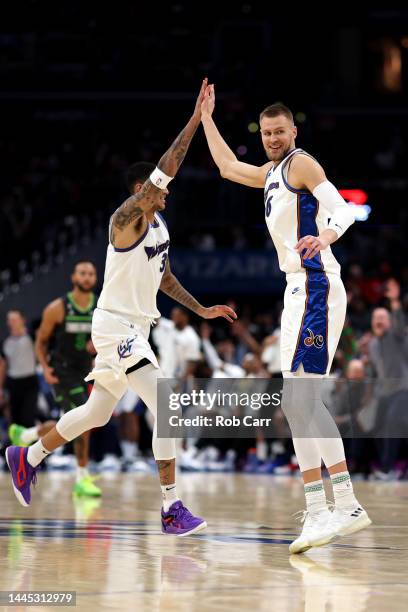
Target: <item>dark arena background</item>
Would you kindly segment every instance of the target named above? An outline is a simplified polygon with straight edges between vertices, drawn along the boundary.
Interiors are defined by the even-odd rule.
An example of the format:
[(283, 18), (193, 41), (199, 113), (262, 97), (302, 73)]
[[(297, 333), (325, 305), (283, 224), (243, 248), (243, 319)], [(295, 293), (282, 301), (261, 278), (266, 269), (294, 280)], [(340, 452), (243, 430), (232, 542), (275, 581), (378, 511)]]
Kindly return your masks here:
[[(408, 185), (407, 164), (408, 120), (408, 9), (382, 3), (373, 8), (326, 6), (320, 10), (250, 2), (201, 3), (61, 2), (29, 1), (2, 5), (0, 24), (0, 342), (0, 604), (25, 609), (32, 605), (76, 605), (79, 610), (241, 611), (255, 609), (290, 612), (407, 610), (408, 494), (408, 265), (406, 255)], [(31, 443), (14, 424), (31, 430), (60, 416), (58, 400), (32, 348), (46, 305), (73, 290), (71, 275), (78, 261), (95, 263), (97, 275), (96, 295), (102, 290), (110, 215), (128, 196), (125, 178), (127, 166), (141, 160), (156, 164), (191, 116), (203, 77), (216, 85), (215, 124), (239, 160), (259, 167), (267, 161), (260, 137), (259, 112), (278, 101), (291, 108), (298, 131), (296, 145), (315, 157), (355, 213), (356, 221), (333, 248), (347, 293), (347, 316), (323, 399), (342, 433), (354, 490), (373, 522), (366, 530), (296, 556), (287, 549), (303, 527), (293, 515), (304, 508), (303, 483), (288, 429), (281, 409), (274, 410), (275, 435), (208, 437), (198, 435), (177, 440), (177, 483), (183, 501), (207, 521), (208, 529), (188, 538), (167, 537), (160, 532), (161, 492), (151, 448), (152, 419), (141, 399), (128, 393), (107, 424), (91, 431), (87, 477), (91, 492), (77, 489), (78, 477), (73, 443), (50, 455), (42, 465), (30, 507), (24, 509), (14, 497), (4, 451), (16, 438)], [(201, 379), (223, 377), (281, 383), (279, 347), (285, 280), (266, 226), (263, 192), (221, 178), (200, 125), (176, 178), (170, 185), (164, 216), (170, 233), (170, 267), (184, 287), (203, 305), (228, 304), (238, 313), (233, 325), (221, 318), (205, 321), (159, 292), (158, 306), (163, 318), (149, 339), (169, 378), (179, 377), (178, 388), (191, 391)], [(73, 596), (59, 601), (48, 594), (70, 592)], [(332, 496), (328, 474), (322, 471), (329, 500)], [(164, 355), (160, 330), (169, 332)], [(27, 342), (21, 350), (16, 347), (16, 337)]]

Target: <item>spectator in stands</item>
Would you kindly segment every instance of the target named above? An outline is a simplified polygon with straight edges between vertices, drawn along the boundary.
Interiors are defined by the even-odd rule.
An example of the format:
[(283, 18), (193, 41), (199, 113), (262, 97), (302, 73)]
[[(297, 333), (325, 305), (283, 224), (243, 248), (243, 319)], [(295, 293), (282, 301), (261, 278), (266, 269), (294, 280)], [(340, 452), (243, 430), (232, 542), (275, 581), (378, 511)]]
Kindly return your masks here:
[(33, 341), (27, 330), (25, 316), (20, 310), (12, 310), (7, 313), (7, 324), (10, 334), (3, 342), (0, 361), (0, 393), (2, 397), (6, 389), (9, 394), (11, 413), (11, 421), (27, 427), (34, 426), (37, 413), (38, 393), (38, 381), (36, 373), (36, 361)]
[(190, 321), (189, 313), (184, 308), (176, 306), (171, 313), (171, 318), (174, 324), (175, 331), (174, 338), (174, 350), (176, 358), (176, 362), (175, 375), (188, 385), (192, 385), (197, 365), (201, 358), (200, 343), (200, 339), (197, 333), (189, 323)]
[(391, 392), (395, 392), (402, 388), (408, 389), (408, 340), (405, 327), (405, 321), (400, 299), (400, 286), (394, 279), (390, 279), (386, 286), (385, 297), (389, 298), (391, 312), (384, 308), (376, 308), (372, 315), (372, 329), (374, 336), (369, 345), (369, 354), (371, 363), (375, 370), (376, 376), (380, 379), (379, 392), (381, 396), (389, 396)]
[(273, 330), (272, 334), (269, 335), (264, 338), (262, 344), (262, 350), (261, 357), (262, 361), (266, 367), (268, 372), (272, 378), (281, 378), (282, 376), (281, 372), (280, 349), (280, 326)]
[(364, 436), (366, 431), (366, 420), (363, 424), (360, 420), (360, 413), (366, 405), (370, 398), (370, 387), (366, 377), (365, 369), (363, 361), (359, 359), (352, 359), (348, 364), (346, 369), (345, 378), (337, 382), (337, 391), (334, 395), (333, 407), (334, 417), (341, 433), (342, 437), (352, 437), (358, 438)]
[(205, 359), (212, 372), (212, 377), (217, 378), (241, 378), (245, 376), (245, 370), (240, 366), (231, 362), (233, 361), (234, 347), (233, 343), (229, 340), (225, 340), (221, 341), (217, 344), (217, 348), (214, 347), (210, 339), (212, 331), (211, 325), (203, 321), (200, 328), (201, 339)]
[(379, 444), (381, 448), (380, 467), (380, 477), (389, 473), (393, 468), (401, 443), (401, 439), (389, 436), (403, 435), (403, 431), (396, 429), (396, 422), (400, 427), (404, 422), (406, 431), (408, 427), (408, 423), (405, 423), (405, 415), (408, 398), (408, 340), (405, 327), (405, 321), (400, 299), (400, 286), (396, 280), (390, 279), (386, 285), (385, 297), (389, 299), (391, 312), (384, 308), (376, 308), (372, 315), (372, 328), (374, 336), (369, 345), (369, 354), (371, 363), (378, 381), (376, 392), (379, 402), (374, 434), (380, 438), (385, 438)]

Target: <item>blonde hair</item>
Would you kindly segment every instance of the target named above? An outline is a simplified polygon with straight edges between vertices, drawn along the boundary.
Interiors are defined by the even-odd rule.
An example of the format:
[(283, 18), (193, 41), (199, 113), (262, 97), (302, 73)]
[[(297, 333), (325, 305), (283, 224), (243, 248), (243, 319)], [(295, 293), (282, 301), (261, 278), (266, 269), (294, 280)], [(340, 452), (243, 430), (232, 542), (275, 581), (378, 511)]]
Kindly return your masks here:
[(267, 107), (261, 112), (260, 117), (260, 122), (264, 116), (270, 118), (276, 117), (280, 115), (283, 115), (289, 119), (294, 124), (294, 120), (293, 115), (291, 111), (288, 107), (281, 103), (276, 103)]

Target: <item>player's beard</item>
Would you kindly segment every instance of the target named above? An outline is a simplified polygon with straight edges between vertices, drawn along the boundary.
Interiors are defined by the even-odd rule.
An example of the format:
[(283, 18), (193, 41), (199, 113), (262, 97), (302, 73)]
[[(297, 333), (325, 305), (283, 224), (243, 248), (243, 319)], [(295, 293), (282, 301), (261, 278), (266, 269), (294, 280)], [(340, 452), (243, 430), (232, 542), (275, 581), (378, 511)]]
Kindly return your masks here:
[(89, 293), (92, 291), (93, 287), (94, 286), (86, 287), (77, 282), (75, 283), (74, 284), (74, 288), (78, 289), (80, 292), (85, 293)]
[(266, 154), (269, 160), (275, 162), (279, 163), (287, 154), (290, 150), (292, 146), (289, 145), (285, 148), (281, 150), (283, 151), (275, 155), (270, 150), (266, 150)]

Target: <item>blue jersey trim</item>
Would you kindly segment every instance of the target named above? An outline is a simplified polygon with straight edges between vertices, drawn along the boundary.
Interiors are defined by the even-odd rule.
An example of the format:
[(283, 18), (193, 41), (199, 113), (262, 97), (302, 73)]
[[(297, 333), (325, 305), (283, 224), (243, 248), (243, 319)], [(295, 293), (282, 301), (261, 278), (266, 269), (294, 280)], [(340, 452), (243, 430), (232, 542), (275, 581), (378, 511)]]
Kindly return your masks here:
[(295, 149), (293, 149), (287, 152), (287, 153), (280, 161), (276, 166), (272, 166), (273, 173), (280, 165), (281, 164), (292, 154), (296, 151), (298, 150), (295, 146)]
[(153, 228), (158, 228), (160, 225), (159, 221), (156, 217), (156, 214), (160, 220), (160, 218), (157, 212), (155, 213), (154, 222), (149, 225)]
[(291, 366), (291, 371), (296, 372), (302, 363), (305, 373), (325, 374), (327, 370), (329, 358), (328, 349), (328, 296), (330, 288), (330, 284), (327, 275), (323, 272), (306, 270), (306, 291), (305, 308), (299, 332), (298, 339)]
[(148, 233), (150, 228), (150, 224), (148, 223), (145, 231), (141, 237), (133, 244), (129, 247), (125, 248), (118, 248), (114, 247), (115, 252), (127, 252), (134, 249), (135, 248), (144, 240)]
[[(317, 199), (311, 193), (300, 193), (297, 198), (298, 212), (298, 240), (305, 236), (309, 235), (318, 236), (319, 232), (317, 227), (316, 218), (319, 206)], [(320, 252), (311, 259), (301, 260), (302, 267), (314, 270), (318, 270), (322, 271), (323, 267)], [(305, 250), (300, 255), (302, 259)]]
[[(284, 174), (284, 170), (287, 164), (286, 163), (282, 165), (281, 172), (283, 182), (287, 189), (292, 192), (298, 194), (310, 194), (309, 190), (305, 190), (297, 189), (291, 186), (285, 178)], [(313, 158), (312, 156), (305, 152), (301, 149), (295, 149), (296, 152), (299, 153), (306, 155)], [(295, 156), (292, 156), (292, 160), (293, 158)]]
[(159, 219), (164, 225), (168, 230), (167, 224), (165, 220), (162, 215), (158, 212), (156, 210), (156, 214)]

